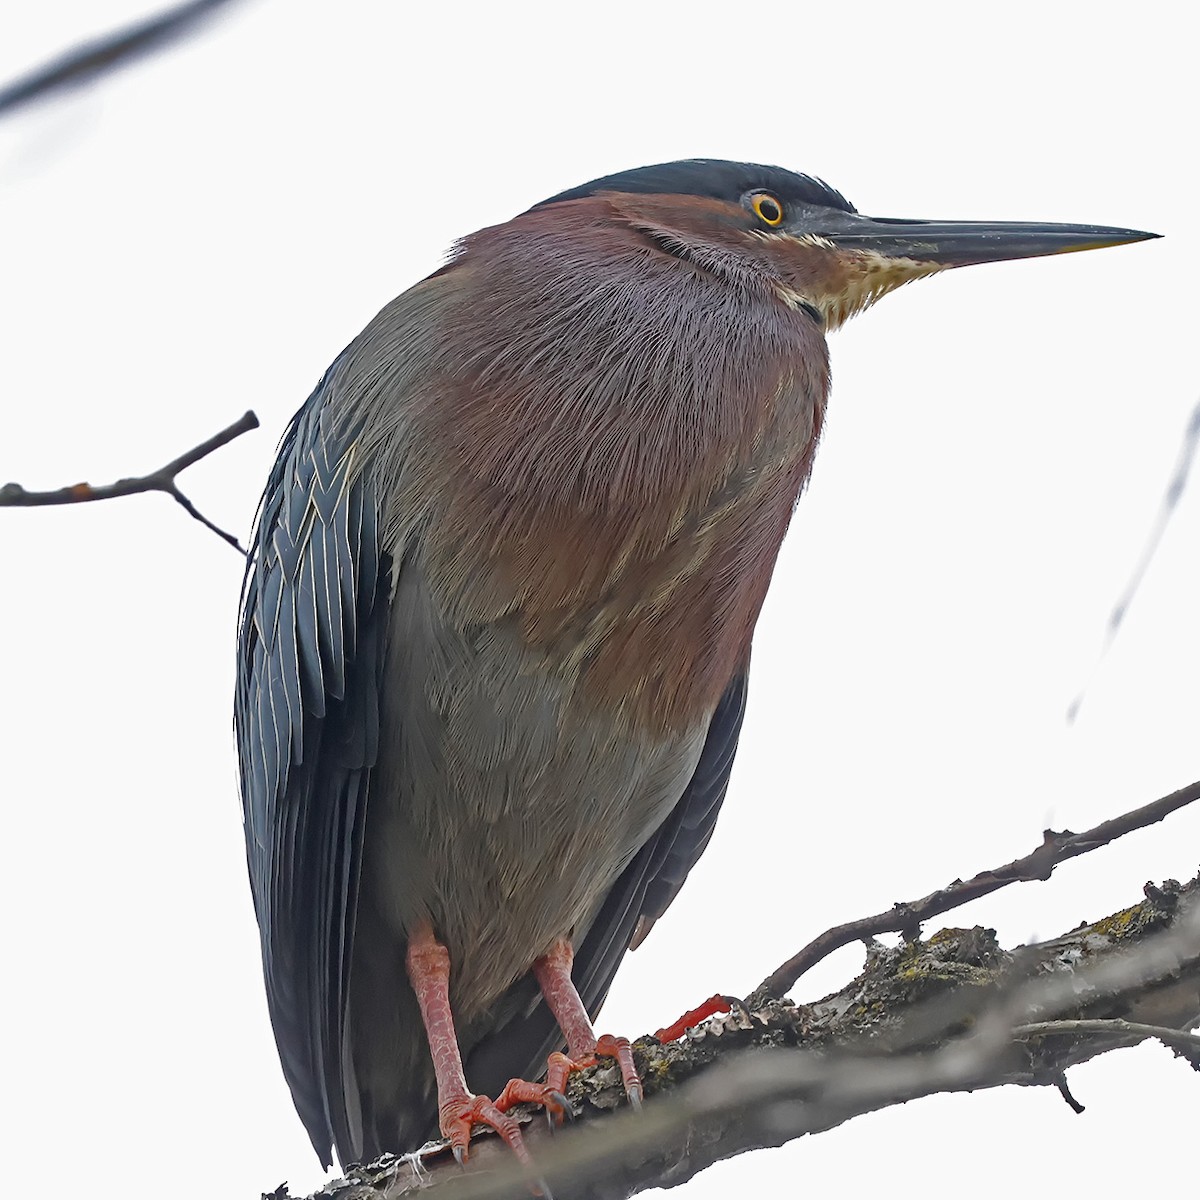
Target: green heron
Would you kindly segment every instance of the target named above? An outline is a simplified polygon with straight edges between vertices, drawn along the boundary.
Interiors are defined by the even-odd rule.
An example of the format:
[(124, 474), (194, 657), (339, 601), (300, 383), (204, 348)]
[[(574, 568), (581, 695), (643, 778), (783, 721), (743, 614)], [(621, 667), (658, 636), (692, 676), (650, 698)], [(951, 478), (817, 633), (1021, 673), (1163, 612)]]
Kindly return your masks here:
[[(248, 856), (273, 1030), (296, 1107), (325, 1166), (407, 1148), (439, 1127), (463, 1158), (473, 1124), (491, 1125), (525, 1158), (510, 1104), (529, 1099), (561, 1114), (566, 1072), (602, 1053), (618, 1059), (631, 1100), (641, 1095), (627, 1040), (594, 1034), (591, 1023), (624, 956), (663, 914), (714, 832), (743, 720), (752, 634), (793, 509), (810, 473), (830, 387), (826, 332), (901, 284), (951, 267), (1109, 246), (1155, 236), (1119, 227), (868, 219), (825, 183), (775, 167), (692, 159), (614, 174), (554, 196), (504, 224), (465, 237), (445, 266), (392, 301), (338, 357), (288, 427), (263, 497), (243, 596), (236, 715)], [(550, 1056), (546, 1083), (526, 1082)]]

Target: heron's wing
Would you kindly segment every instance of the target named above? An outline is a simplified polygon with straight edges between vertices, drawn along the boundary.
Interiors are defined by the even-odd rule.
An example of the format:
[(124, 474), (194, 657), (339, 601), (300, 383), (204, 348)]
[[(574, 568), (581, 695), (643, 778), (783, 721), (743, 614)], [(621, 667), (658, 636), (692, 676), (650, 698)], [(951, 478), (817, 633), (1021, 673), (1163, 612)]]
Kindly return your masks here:
[[(655, 921), (664, 914), (710, 840), (727, 788), (745, 711), (748, 678), (743, 674), (731, 681), (714, 711), (696, 769), (678, 803), (615, 883), (582, 942), (575, 947), (573, 979), (588, 1011), (594, 1016), (605, 999), (620, 962), (631, 946), (639, 944)], [(523, 1004), (526, 1015), (518, 1015), (477, 1045), (468, 1059), (467, 1074), (472, 1086), (493, 1095), (513, 1075), (541, 1071), (547, 1053), (561, 1043), (561, 1035), (544, 1002), (531, 1008), (537, 989), (530, 976), (517, 985), (508, 1010)]]
[(357, 431), (338, 418), (335, 394), (336, 362), (288, 428), (262, 500), (242, 598), (235, 711), (248, 861), (260, 933), (269, 1008), (283, 1068), (300, 1114), (323, 1164), (329, 1166), (332, 1142), (349, 1145), (343, 1083), (343, 1028), (367, 789), (378, 748), (379, 684), (384, 656), (389, 563), (380, 549), (377, 508), (368, 473), (357, 460)]

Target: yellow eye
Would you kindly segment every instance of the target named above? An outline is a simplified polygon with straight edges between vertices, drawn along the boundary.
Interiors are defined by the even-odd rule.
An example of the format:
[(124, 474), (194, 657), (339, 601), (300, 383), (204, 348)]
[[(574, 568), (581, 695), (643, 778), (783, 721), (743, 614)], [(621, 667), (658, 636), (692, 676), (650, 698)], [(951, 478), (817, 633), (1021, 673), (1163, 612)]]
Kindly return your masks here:
[(755, 214), (768, 225), (774, 227), (782, 223), (784, 216), (783, 208), (779, 200), (769, 193), (763, 192), (751, 196), (751, 207)]

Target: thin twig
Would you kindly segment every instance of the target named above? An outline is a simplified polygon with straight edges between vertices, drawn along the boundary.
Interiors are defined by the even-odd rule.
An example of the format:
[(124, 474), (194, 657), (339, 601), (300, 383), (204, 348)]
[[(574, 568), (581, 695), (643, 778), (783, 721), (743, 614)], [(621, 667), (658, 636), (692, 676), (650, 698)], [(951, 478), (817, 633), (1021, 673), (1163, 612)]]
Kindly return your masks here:
[(1048, 880), (1054, 868), (1064, 861), (1089, 852), (1131, 832), (1154, 824), (1200, 797), (1200, 781), (1156, 801), (1105, 822), (1081, 834), (1046, 830), (1042, 844), (1029, 854), (994, 870), (981, 872), (967, 881), (959, 880), (916, 901), (895, 904), (890, 910), (828, 929), (767, 977), (751, 995), (750, 1003), (785, 996), (803, 974), (834, 951), (853, 942), (865, 940), (890, 931), (914, 935), (922, 922), (1014, 883)]
[(1200, 1054), (1200, 1035), (1177, 1029), (1114, 1018), (1110, 1019), (1068, 1019), (1038, 1022), (1015, 1027), (1012, 1032), (1018, 1038), (1085, 1034), (1107, 1036), (1140, 1041), (1151, 1038), (1156, 1039), (1171, 1049), (1176, 1050), (1190, 1058)]
[(258, 427), (259, 421), (254, 411), (247, 411), (241, 418), (223, 430), (154, 471), (142, 476), (121, 479), (111, 484), (94, 487), (86, 482), (48, 491), (29, 491), (17, 483), (9, 483), (0, 488), (0, 507), (35, 507), (90, 502), (155, 491), (167, 493), (193, 517), (241, 552), (246, 553), (235, 537), (221, 529), (200, 513), (177, 486), (175, 476), (243, 434)]
[(231, 0), (195, 0), (78, 46), (0, 89), (0, 114), (9, 113), (35, 100), (65, 89), (89, 83), (119, 67), (125, 66), (179, 38), (215, 10), (228, 4)]

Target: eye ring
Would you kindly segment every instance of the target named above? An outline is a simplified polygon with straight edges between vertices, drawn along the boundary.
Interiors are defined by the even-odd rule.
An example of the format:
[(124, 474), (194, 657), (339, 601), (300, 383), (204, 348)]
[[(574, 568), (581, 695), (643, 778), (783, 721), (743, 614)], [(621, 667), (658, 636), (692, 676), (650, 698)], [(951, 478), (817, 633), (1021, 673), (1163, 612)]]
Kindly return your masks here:
[(783, 223), (784, 213), (782, 204), (777, 197), (768, 192), (756, 192), (749, 199), (749, 203), (752, 210), (767, 226), (776, 227)]

